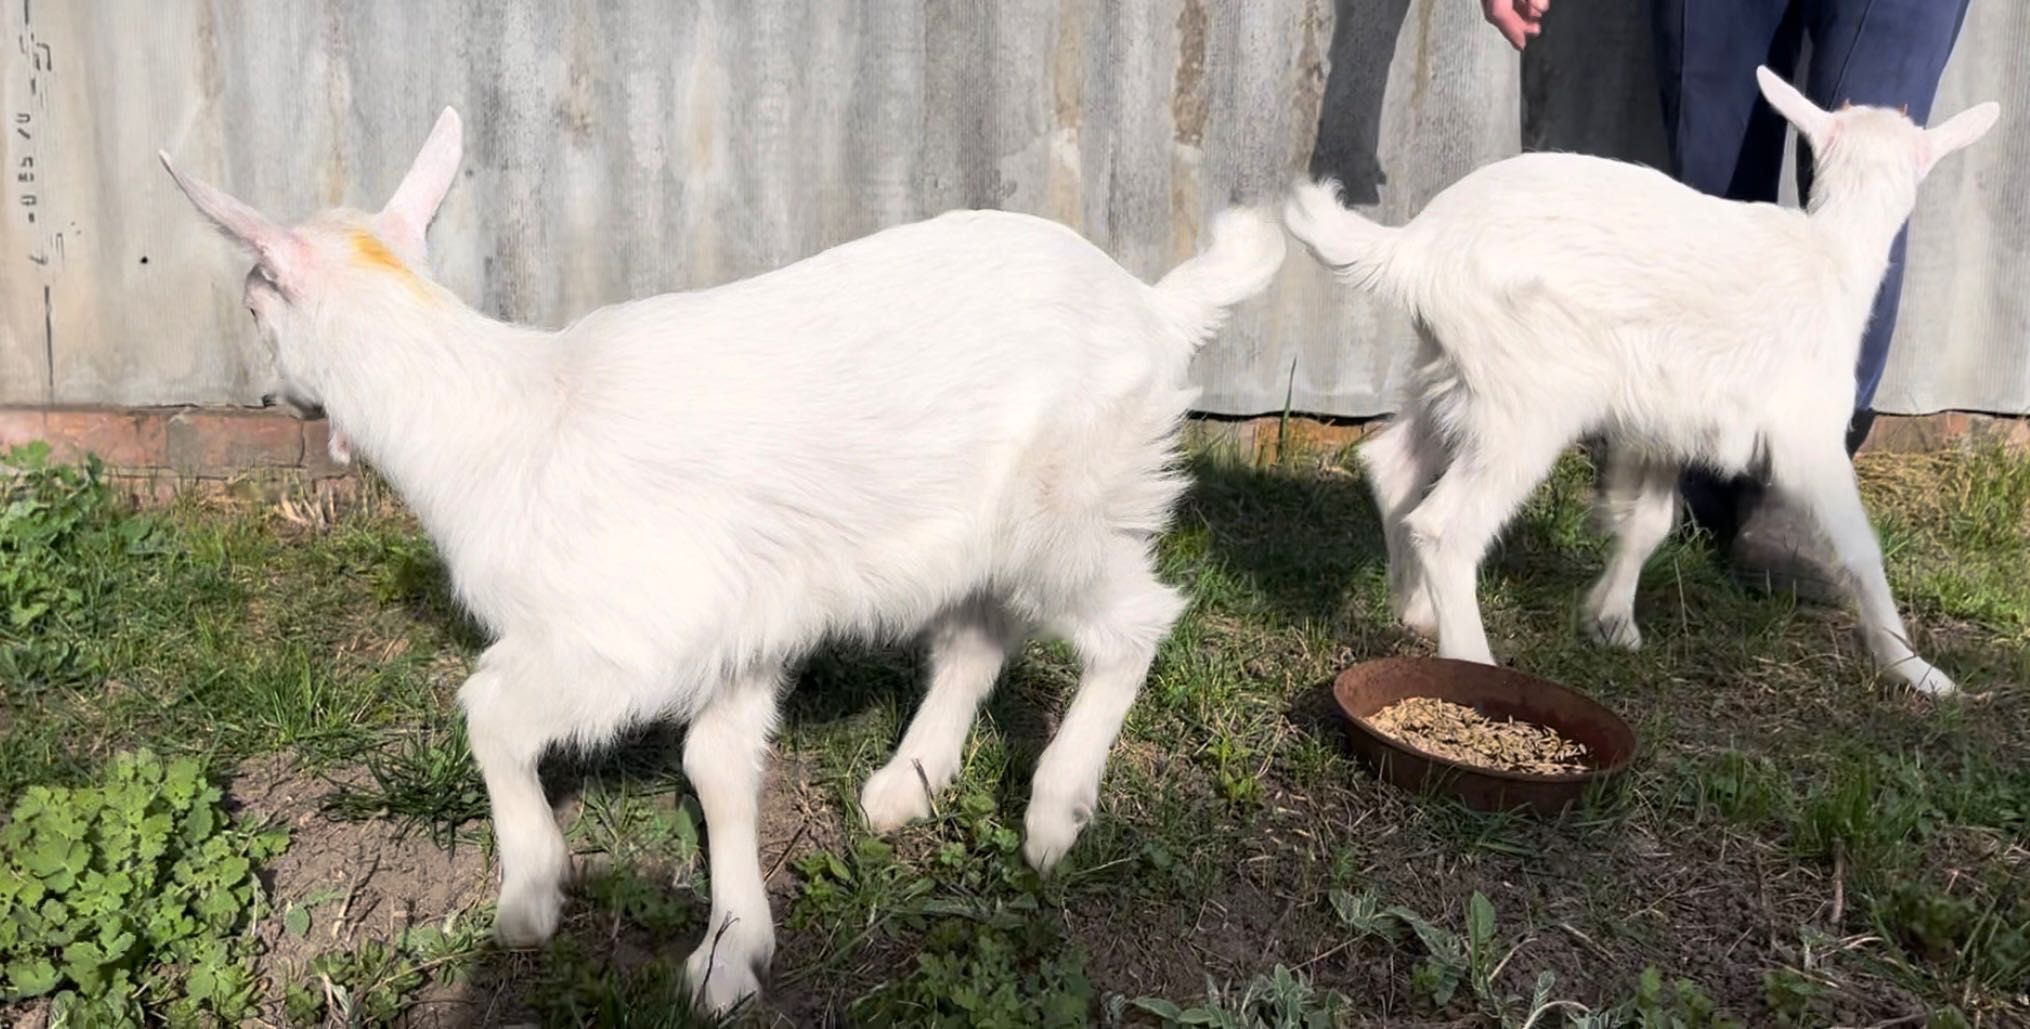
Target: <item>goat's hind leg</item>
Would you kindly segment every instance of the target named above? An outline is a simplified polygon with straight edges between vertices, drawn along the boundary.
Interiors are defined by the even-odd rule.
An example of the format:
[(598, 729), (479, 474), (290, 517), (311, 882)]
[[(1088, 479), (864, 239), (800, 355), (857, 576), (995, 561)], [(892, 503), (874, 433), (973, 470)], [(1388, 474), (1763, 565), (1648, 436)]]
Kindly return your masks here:
[(1602, 518), (1615, 534), (1615, 549), (1608, 565), (1587, 596), (1584, 612), (1590, 634), (1603, 644), (1633, 651), (1641, 646), (1641, 636), (1634, 613), (1635, 593), (1643, 566), (1670, 531), (1675, 520), (1677, 465), (1653, 460), (1627, 444), (1610, 444), (1600, 503)]
[(1426, 497), (1405, 519), (1406, 532), (1421, 564), (1437, 617), (1439, 657), (1494, 664), (1479, 610), (1476, 583), (1479, 562), (1503, 525), (1549, 472), (1563, 445), (1563, 437), (1518, 430), (1508, 431), (1475, 431), (1456, 441), (1453, 460)]
[(1444, 466), (1444, 445), (1434, 434), (1429, 415), (1414, 400), (1384, 428), (1356, 451), (1375, 497), (1383, 531), (1388, 565), (1389, 597), (1393, 613), (1407, 628), (1428, 638), (1437, 636), (1437, 621), (1419, 561), (1409, 540), (1403, 519), (1417, 506)]
[(1025, 822), (1024, 858), (1039, 871), (1049, 871), (1070, 848), (1096, 809), (1099, 785), (1109, 752), (1150, 668), (1156, 651), (1186, 604), (1176, 591), (1157, 580), (1144, 544), (1124, 534), (1114, 541), (1102, 578), (1050, 625), (1070, 642), (1082, 665), (1081, 681), (1057, 732), (1038, 760)]
[(1010, 653), (1021, 644), (1026, 630), (995, 601), (983, 598), (960, 604), (934, 626), (929, 637), (931, 670), (928, 691), (891, 760), (868, 779), (860, 799), (871, 829), (883, 833), (931, 813), (931, 798), (954, 780), (962, 763), (965, 741), (980, 704), (991, 692)]

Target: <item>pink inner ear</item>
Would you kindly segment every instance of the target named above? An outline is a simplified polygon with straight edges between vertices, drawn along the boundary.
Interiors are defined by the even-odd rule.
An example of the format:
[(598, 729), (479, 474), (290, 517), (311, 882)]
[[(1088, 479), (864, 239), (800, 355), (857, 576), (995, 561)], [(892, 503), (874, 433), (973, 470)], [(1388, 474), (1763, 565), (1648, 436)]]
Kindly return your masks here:
[(281, 230), (277, 236), (263, 239), (255, 243), (255, 248), (260, 256), (260, 266), (267, 276), (289, 301), (293, 302), (301, 298), (306, 279), (316, 265), (316, 255), (309, 243), (291, 230)]

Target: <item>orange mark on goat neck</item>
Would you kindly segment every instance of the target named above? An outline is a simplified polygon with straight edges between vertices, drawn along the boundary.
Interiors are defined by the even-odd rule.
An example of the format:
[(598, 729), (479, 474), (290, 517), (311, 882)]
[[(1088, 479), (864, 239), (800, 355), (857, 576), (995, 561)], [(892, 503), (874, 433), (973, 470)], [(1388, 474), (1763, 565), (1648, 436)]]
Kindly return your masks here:
[(420, 298), (427, 300), (433, 299), (432, 295), (421, 279), (381, 241), (369, 232), (355, 231), (351, 238), (356, 256), (362, 264), (373, 269), (391, 274), (403, 279)]

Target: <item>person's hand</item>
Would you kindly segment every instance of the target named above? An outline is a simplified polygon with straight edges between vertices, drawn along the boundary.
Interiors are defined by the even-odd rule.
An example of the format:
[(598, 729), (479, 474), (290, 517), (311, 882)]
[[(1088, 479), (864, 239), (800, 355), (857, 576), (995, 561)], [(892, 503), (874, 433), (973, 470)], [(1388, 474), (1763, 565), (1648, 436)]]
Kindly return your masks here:
[(1523, 50), (1529, 39), (1542, 32), (1542, 21), (1550, 5), (1550, 0), (1482, 0), (1485, 20), (1496, 28), (1517, 51)]

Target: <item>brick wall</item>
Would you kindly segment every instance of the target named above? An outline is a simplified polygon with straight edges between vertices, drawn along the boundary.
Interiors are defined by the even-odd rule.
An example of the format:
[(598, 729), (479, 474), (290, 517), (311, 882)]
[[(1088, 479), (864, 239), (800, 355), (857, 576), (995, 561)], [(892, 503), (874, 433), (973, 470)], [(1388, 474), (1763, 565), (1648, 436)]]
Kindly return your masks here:
[(327, 422), (304, 421), (274, 411), (243, 409), (157, 408), (152, 409), (59, 408), (0, 408), (0, 449), (39, 439), (49, 441), (59, 458), (70, 459), (94, 452), (112, 469), (131, 476), (154, 473), (181, 479), (226, 479), (260, 469), (297, 469), (319, 479), (344, 475), (349, 470), (330, 461), (327, 450)]
[[(242, 479), (260, 470), (278, 470), (315, 481), (349, 478), (349, 468), (332, 463), (327, 453), (327, 422), (303, 421), (276, 411), (245, 409), (159, 408), (0, 408), (0, 449), (38, 439), (51, 442), (59, 458), (69, 459), (94, 451), (119, 475), (155, 482), (154, 494), (169, 491), (178, 483)], [(1865, 450), (1877, 452), (1925, 452), (1967, 443), (1998, 442), (2017, 450), (2030, 450), (2030, 419), (1955, 413), (1928, 416), (1879, 418)], [(1353, 444), (1376, 423), (1331, 423), (1305, 418), (1202, 421), (1195, 430), (1200, 438), (1226, 444), (1265, 462), (1275, 459), (1283, 442), (1310, 452)]]

